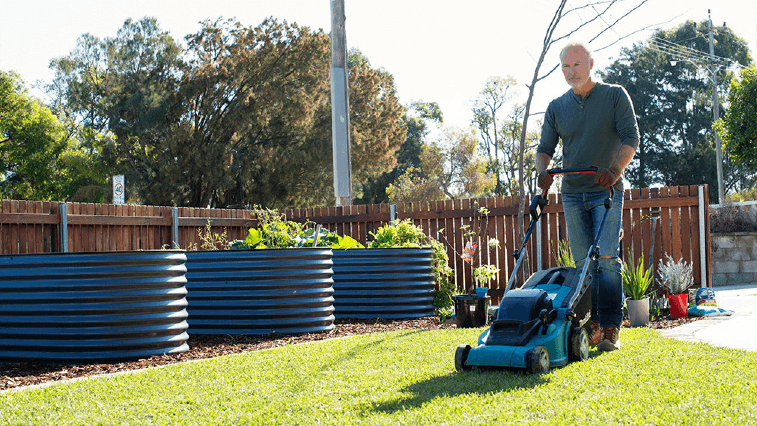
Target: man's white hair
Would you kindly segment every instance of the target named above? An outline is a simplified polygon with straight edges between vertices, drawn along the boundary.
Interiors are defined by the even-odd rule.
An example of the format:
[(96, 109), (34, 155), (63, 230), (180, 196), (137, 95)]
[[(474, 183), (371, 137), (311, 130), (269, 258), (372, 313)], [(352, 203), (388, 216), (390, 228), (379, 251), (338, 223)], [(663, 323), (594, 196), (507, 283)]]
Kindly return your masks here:
[(563, 48), (560, 53), (560, 59), (561, 64), (567, 51), (571, 48), (579, 47), (585, 51), (589, 60), (593, 59), (592, 58), (592, 53), (586, 44), (582, 41), (569, 41)]

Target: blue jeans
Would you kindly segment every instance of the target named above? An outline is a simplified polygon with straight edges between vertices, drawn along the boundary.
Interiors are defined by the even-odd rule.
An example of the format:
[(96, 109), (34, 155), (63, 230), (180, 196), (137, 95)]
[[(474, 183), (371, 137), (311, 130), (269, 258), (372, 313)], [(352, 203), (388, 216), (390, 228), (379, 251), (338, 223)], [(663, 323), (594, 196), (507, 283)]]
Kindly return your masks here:
[[(612, 207), (609, 212), (599, 239), (599, 256), (609, 256), (610, 258), (600, 257), (596, 268), (589, 268), (592, 275), (592, 300), (591, 319), (600, 323), (601, 327), (620, 327), (622, 321), (623, 293), (621, 269), (619, 255), (619, 238), (622, 220), (623, 191), (615, 191)], [(602, 191), (593, 193), (571, 193), (561, 195), (570, 246), (577, 268), (582, 268), (606, 210), (603, 203), (609, 196), (609, 192)]]

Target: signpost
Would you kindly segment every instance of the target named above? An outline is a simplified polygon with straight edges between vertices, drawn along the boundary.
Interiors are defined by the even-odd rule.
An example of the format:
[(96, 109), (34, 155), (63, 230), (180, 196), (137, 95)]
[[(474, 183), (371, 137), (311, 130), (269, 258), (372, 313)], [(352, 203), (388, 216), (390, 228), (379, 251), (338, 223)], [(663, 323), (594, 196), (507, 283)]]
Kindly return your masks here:
[(114, 175), (113, 178), (113, 204), (120, 205), (124, 204), (125, 202), (124, 175)]

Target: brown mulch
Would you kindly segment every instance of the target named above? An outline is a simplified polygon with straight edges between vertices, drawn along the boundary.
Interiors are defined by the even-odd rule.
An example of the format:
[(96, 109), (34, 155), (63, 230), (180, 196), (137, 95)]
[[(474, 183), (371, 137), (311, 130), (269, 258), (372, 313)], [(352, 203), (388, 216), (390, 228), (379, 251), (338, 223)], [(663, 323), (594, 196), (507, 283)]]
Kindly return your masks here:
[[(34, 385), (77, 378), (137, 370), (195, 360), (206, 359), (224, 355), (275, 348), (288, 345), (379, 332), (408, 329), (417, 330), (426, 330), (448, 328), (455, 328), (454, 324), (441, 322), (436, 316), (417, 319), (396, 321), (388, 320), (336, 320), (334, 329), (328, 332), (297, 335), (248, 336), (240, 335), (190, 335), (188, 343), (190, 349), (184, 353), (163, 355), (132, 361), (113, 363), (100, 363), (68, 365), (32, 362), (0, 363), (0, 391)], [(655, 329), (672, 328), (699, 318), (672, 319), (663, 317), (650, 323), (649, 327)]]

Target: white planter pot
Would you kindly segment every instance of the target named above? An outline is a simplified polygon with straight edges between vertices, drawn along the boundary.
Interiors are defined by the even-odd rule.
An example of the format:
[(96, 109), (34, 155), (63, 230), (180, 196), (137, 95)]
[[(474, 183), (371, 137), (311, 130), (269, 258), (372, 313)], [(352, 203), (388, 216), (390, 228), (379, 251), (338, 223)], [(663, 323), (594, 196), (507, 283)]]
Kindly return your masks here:
[(630, 324), (633, 327), (647, 326), (649, 322), (650, 311), (649, 306), (649, 297), (644, 298), (639, 300), (627, 299), (626, 303), (627, 305)]

